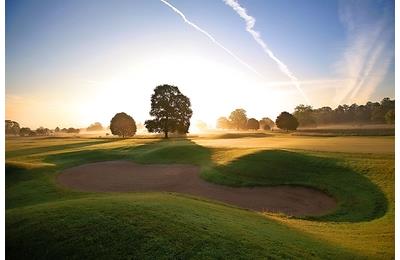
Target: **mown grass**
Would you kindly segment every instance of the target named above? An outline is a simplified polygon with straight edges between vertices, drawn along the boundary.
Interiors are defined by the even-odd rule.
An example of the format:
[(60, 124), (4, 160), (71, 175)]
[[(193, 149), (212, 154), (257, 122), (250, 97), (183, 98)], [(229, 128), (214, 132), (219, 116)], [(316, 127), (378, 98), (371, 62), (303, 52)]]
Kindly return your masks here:
[[(125, 140), (85, 140), (67, 140), (69, 146), (63, 146), (63, 139), (51, 140), (53, 148), (49, 149), (39, 141), (28, 150), (17, 144), (22, 139), (6, 140), (19, 154), (8, 154), (6, 161), (6, 251), (8, 258), (34, 257), (59, 258), (73, 257), (82, 258), (187, 258), (338, 258), (342, 259), (363, 257), (391, 258), (394, 254), (394, 154), (327, 153), (296, 150), (267, 150), (254, 147), (247, 148), (207, 147), (198, 145), (196, 140), (175, 139), (164, 141), (131, 139)], [(244, 186), (290, 184), (304, 185), (322, 189), (335, 196), (339, 203), (338, 209), (332, 214), (321, 218), (299, 219), (282, 216), (260, 214), (180, 195), (170, 195), (163, 193), (134, 193), (116, 194), (82, 193), (64, 189), (55, 182), (55, 176), (61, 169), (90, 162), (116, 159), (132, 160), (142, 163), (186, 163), (200, 165), (203, 169), (202, 176), (211, 181), (227, 185)]]
[(199, 200), (161, 193), (144, 194), (112, 195), (104, 197), (92, 196), (85, 198), (54, 203), (48, 203), (7, 211), (7, 228), (12, 231), (6, 234), (6, 249), (10, 258), (46, 258), (53, 259), (62, 256), (72, 258), (90, 258), (111, 259), (122, 258), (153, 259), (157, 258), (172, 259), (205, 258), (209, 259), (224, 258), (308, 258), (348, 258), (356, 255), (341, 248), (336, 248), (309, 236), (304, 235), (273, 220), (266, 219), (258, 214)]

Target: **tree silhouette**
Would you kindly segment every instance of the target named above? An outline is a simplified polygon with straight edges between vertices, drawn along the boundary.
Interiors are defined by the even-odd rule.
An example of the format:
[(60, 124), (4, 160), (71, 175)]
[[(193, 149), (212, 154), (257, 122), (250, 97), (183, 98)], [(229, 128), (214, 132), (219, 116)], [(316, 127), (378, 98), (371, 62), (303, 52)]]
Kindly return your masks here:
[(22, 127), (20, 130), (19, 135), (22, 136), (30, 136), (32, 131), (30, 128), (26, 127)]
[(38, 128), (37, 128), (35, 132), (37, 133), (35, 134), (42, 136), (46, 136), (50, 135), (50, 130), (48, 128), (40, 127)]
[(259, 122), (260, 126), (260, 128), (264, 130), (268, 130), (272, 129), (275, 124), (274, 121), (267, 117), (262, 118)]
[(244, 129), (246, 128), (247, 120), (246, 111), (243, 109), (234, 109), (236, 110), (232, 111), (229, 117), (230, 120), (233, 127), (237, 129), (237, 130)]
[(96, 122), (92, 124), (88, 127), (87, 126), (87, 131), (99, 131), (103, 130), (103, 127), (100, 122)]
[(286, 131), (291, 130), (296, 130), (299, 124), (296, 118), (291, 114), (287, 112), (283, 112), (277, 117), (276, 121), (276, 125), (278, 128), (286, 130)]
[(300, 126), (315, 126), (316, 124), (315, 120), (313, 116), (313, 108), (310, 106), (302, 105), (302, 104), (295, 107), (295, 110), (293, 114), (297, 119), (299, 123)]
[(110, 129), (112, 134), (115, 135), (122, 136), (123, 138), (128, 137), (134, 136), (136, 132), (136, 125), (135, 121), (132, 117), (127, 114), (123, 112), (119, 113), (117, 113), (112, 119), (110, 123)]
[(19, 123), (11, 120), (5, 120), (5, 134), (8, 135), (18, 135), (20, 130), (20, 126)]
[(151, 97), (151, 106), (150, 115), (155, 118), (145, 121), (145, 126), (149, 132), (164, 133), (165, 138), (168, 138), (168, 133), (173, 132), (177, 132), (181, 134), (187, 134), (190, 126), (190, 120), (192, 113), (191, 104), (189, 98), (182, 94), (179, 89), (175, 86), (165, 84), (156, 87)]
[[(359, 105), (355, 104), (347, 105), (345, 104), (337, 106), (337, 108), (333, 109), (329, 107), (322, 107), (314, 110), (311, 106), (300, 105), (295, 108), (294, 115), (298, 120), (301, 126), (312, 126), (328, 124), (355, 124), (390, 123), (392, 120), (386, 120), (386, 114), (391, 110), (395, 110), (395, 100), (391, 100), (390, 98), (385, 98), (380, 102), (368, 102), (364, 105)], [(388, 116), (392, 116), (390, 112)]]
[(259, 121), (254, 118), (250, 118), (247, 122), (247, 126), (246, 124), (247, 129), (254, 130), (258, 130), (260, 127)]

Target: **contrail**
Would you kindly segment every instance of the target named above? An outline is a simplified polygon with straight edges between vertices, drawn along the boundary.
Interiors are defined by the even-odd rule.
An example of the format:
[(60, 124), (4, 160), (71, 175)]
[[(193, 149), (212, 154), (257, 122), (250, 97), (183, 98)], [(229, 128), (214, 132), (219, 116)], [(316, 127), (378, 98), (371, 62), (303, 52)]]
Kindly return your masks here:
[(205, 35), (214, 43), (225, 51), (243, 65), (261, 77), (265, 77), (264, 76), (252, 67), (237, 56), (231, 51), (225, 47), (219, 42), (210, 34), (186, 18), (186, 17), (182, 12), (168, 2), (164, 0), (159, 0), (162, 2), (172, 9), (175, 12), (179, 15), (180, 15), (184, 22), (188, 24), (197, 30)]
[(250, 33), (256, 42), (261, 46), (263, 50), (270, 58), (276, 62), (279, 68), (282, 72), (288, 76), (298, 90), (302, 95), (308, 104), (311, 103), (301, 88), (298, 80), (283, 62), (276, 57), (273, 52), (269, 49), (267, 45), (261, 38), (260, 33), (253, 29), (256, 21), (254, 17), (248, 15), (246, 9), (241, 6), (236, 0), (223, 0), (226, 4), (232, 8), (239, 16), (245, 20), (246, 24), (246, 31)]

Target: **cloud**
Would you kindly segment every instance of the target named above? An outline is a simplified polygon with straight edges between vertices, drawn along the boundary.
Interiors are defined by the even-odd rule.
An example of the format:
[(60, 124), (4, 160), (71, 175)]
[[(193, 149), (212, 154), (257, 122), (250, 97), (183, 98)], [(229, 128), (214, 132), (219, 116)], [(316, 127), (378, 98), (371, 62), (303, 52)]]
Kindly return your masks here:
[(339, 18), (346, 30), (347, 40), (342, 56), (336, 64), (336, 70), (340, 77), (348, 79), (344, 82), (344, 87), (337, 91), (334, 100), (335, 104), (367, 101), (382, 81), (387, 73), (393, 59), (394, 52), (392, 47), (394, 34), (394, 24), (392, 14), (394, 5), (391, 1), (385, 2), (382, 5), (365, 0), (361, 1), (357, 0), (348, 0), (339, 2)]
[(234, 54), (234, 53), (224, 46), (219, 42), (210, 34), (206, 31), (195, 24), (186, 18), (186, 16), (178, 9), (174, 6), (168, 2), (164, 0), (159, 0), (163, 3), (169, 7), (183, 19), (185, 23), (189, 24), (192, 27), (206, 36), (215, 44), (221, 48), (231, 56), (239, 62), (250, 70), (258, 75), (258, 76), (263, 77), (260, 73), (247, 63)]
[(255, 17), (248, 15), (246, 9), (241, 6), (236, 0), (223, 0), (226, 4), (232, 8), (246, 23), (246, 31), (249, 32), (254, 39), (261, 47), (266, 54), (277, 64), (279, 68), (284, 74), (288, 76), (291, 81), (304, 98), (308, 104), (310, 102), (308, 98), (302, 89), (299, 81), (284, 63), (279, 59), (276, 56), (264, 41), (263, 41), (259, 32), (253, 29), (256, 21)]

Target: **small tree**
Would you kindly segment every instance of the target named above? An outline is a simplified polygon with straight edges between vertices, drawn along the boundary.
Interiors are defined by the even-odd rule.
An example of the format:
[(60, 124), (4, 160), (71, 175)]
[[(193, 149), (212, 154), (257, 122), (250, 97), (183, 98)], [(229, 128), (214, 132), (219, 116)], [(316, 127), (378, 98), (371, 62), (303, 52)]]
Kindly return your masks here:
[(265, 130), (269, 130), (273, 128), (275, 124), (274, 121), (273, 121), (269, 118), (267, 117), (262, 118), (259, 122), (260, 126), (261, 129)]
[(217, 124), (217, 128), (222, 129), (230, 129), (231, 127), (231, 122), (225, 117), (220, 117), (219, 119), (218, 117)]
[(46, 136), (50, 135), (50, 130), (48, 128), (40, 127), (37, 129), (36, 130), (36, 134), (42, 136)]
[(234, 109), (236, 110), (232, 111), (229, 117), (230, 120), (233, 127), (237, 129), (237, 130), (244, 129), (246, 128), (247, 120), (246, 111), (243, 109)]
[(20, 130), (19, 135), (22, 136), (30, 136), (32, 131), (31, 130), (30, 128), (26, 127), (22, 127)]
[(96, 122), (92, 124), (88, 127), (87, 126), (87, 131), (99, 131), (103, 130), (103, 127), (100, 122)]
[(60, 132), (60, 128), (58, 127), (57, 126), (54, 130), (55, 134), (56, 133)]
[(259, 121), (254, 118), (250, 118), (247, 122), (247, 129), (254, 130), (258, 130), (260, 127)]
[(190, 120), (192, 113), (191, 104), (189, 98), (182, 94), (178, 88), (178, 87), (164, 84), (156, 87), (151, 97), (151, 106), (150, 115), (155, 118), (145, 121), (145, 126), (149, 132), (164, 133), (165, 138), (168, 138), (168, 133), (173, 132), (177, 132), (181, 134), (187, 134), (190, 126)]
[(136, 125), (135, 121), (132, 117), (127, 114), (123, 112), (119, 113), (118, 113), (111, 119), (110, 126), (111, 133), (114, 135), (122, 136), (123, 138), (128, 137), (134, 136), (136, 132)]
[(275, 123), (278, 128), (286, 130), (286, 131), (291, 130), (296, 130), (299, 124), (296, 118), (291, 114), (287, 112), (282, 112), (277, 118)]

